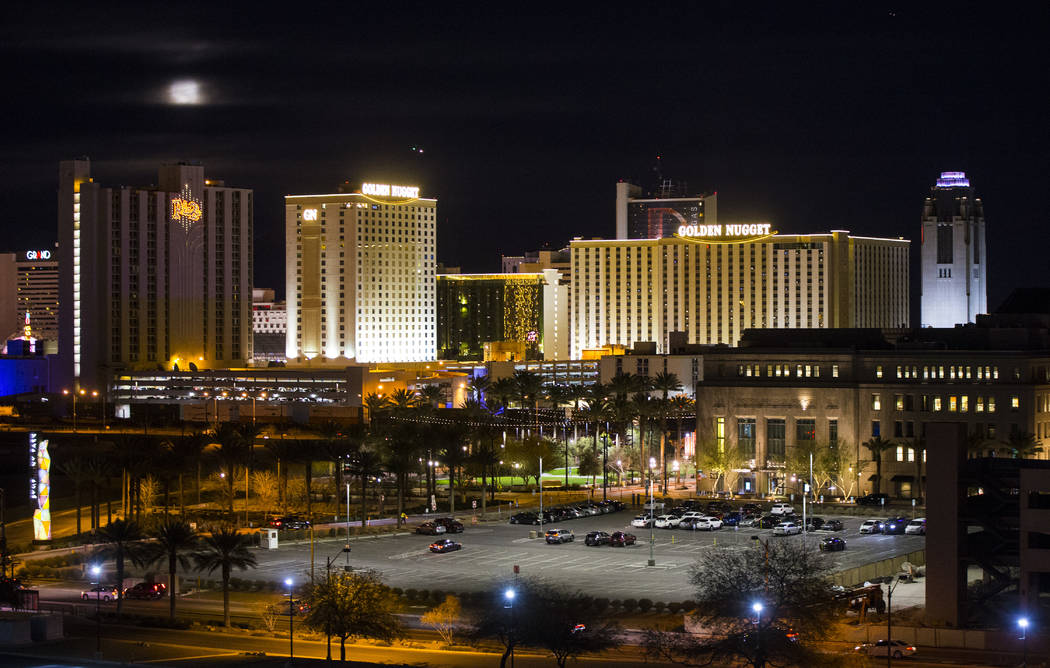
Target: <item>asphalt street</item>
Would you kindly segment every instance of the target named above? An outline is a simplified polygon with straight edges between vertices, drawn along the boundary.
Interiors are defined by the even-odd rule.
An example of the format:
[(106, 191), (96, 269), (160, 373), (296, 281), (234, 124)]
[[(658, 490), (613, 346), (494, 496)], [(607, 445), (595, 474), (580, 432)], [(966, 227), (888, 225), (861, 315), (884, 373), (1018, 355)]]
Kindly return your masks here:
[[(421, 535), (392, 535), (351, 542), (350, 565), (356, 569), (375, 569), (390, 586), (447, 591), (486, 591), (514, 577), (514, 566), (518, 566), (522, 577), (538, 577), (554, 583), (590, 591), (608, 598), (648, 598), (670, 602), (690, 597), (689, 567), (699, 559), (712, 556), (719, 549), (755, 549), (758, 544), (752, 537), (775, 541), (818, 541), (825, 531), (803, 536), (773, 537), (772, 531), (746, 528), (699, 531), (655, 529), (653, 550), (656, 567), (647, 567), (649, 530), (628, 527), (635, 513), (627, 510), (617, 513), (594, 516), (543, 527), (572, 529), (576, 538), (572, 543), (548, 545), (540, 538), (529, 538), (531, 530), (539, 534), (539, 527), (495, 522), (471, 526), (470, 516), (457, 516), (466, 526), (464, 533), (450, 536), (464, 546), (461, 551), (433, 555), (427, 548), (436, 537)], [(837, 534), (848, 542), (846, 551), (828, 554), (833, 570), (838, 571), (917, 550), (925, 547), (925, 537), (898, 535), (860, 535), (858, 530), (863, 518), (839, 517), (847, 527)], [(294, 544), (283, 543), (277, 550), (257, 550), (258, 568), (241, 577), (270, 580), (308, 577), (310, 566), (310, 544), (305, 541)], [(624, 548), (585, 546), (583, 540), (588, 530), (627, 531), (638, 536), (638, 544)], [(323, 573), (327, 556), (335, 557), (334, 567), (344, 566), (343, 539), (315, 540), (314, 563), (317, 573)], [(834, 515), (817, 515), (830, 519)]]

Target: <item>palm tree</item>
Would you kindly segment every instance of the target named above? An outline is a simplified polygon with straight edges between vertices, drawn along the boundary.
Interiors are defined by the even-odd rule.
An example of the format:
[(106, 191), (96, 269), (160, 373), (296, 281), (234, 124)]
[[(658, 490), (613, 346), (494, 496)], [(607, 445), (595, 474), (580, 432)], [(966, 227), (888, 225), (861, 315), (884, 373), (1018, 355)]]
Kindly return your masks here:
[(212, 574), (217, 568), (221, 571), (224, 613), (224, 625), (228, 628), (230, 624), (229, 583), (232, 569), (245, 570), (249, 568), (255, 568), (257, 564), (255, 555), (250, 551), (251, 541), (250, 536), (237, 533), (236, 529), (231, 526), (223, 526), (213, 531), (201, 541), (201, 549), (192, 556), (197, 568)]
[(666, 419), (671, 407), (669, 400), (670, 393), (682, 391), (683, 387), (676, 374), (669, 372), (660, 372), (653, 377), (651, 386), (653, 391), (661, 392), (661, 400), (657, 407), (660, 425), (660, 458), (664, 480), (663, 493), (667, 494), (667, 479), (666, 440)]
[(516, 396), (516, 391), (514, 379), (509, 377), (504, 377), (491, 383), (490, 388), (490, 395), (494, 398), (500, 409), (506, 410), (512, 398)]
[(471, 378), (468, 384), (468, 390), (475, 400), (484, 405), (485, 403), (485, 396), (488, 392), (492, 384), (491, 378), (488, 374), (481, 376), (475, 376)]
[[(589, 423), (593, 423), (594, 428), (593, 433), (593, 455), (596, 460), (600, 459), (598, 455), (599, 450), (598, 441), (601, 430), (601, 424), (608, 421), (609, 413), (609, 405), (607, 400), (601, 397), (591, 397), (587, 402), (586, 406), (582, 413), (585, 421)], [(592, 474), (592, 486), (596, 483)], [(605, 479), (603, 474), (603, 484), (605, 484)], [(604, 447), (602, 451), (605, 455)]]
[(882, 454), (889, 449), (896, 446), (893, 442), (884, 440), (880, 437), (875, 437), (861, 444), (870, 451), (873, 460), (876, 464), (876, 469), (874, 489), (875, 494), (881, 493), (882, 467)]
[(196, 476), (197, 501), (200, 505), (200, 469), (208, 443), (207, 437), (201, 431), (195, 431), (190, 434), (175, 439), (171, 444), (171, 452), (176, 463), (178, 475), (180, 516), (185, 516), (185, 510), (183, 477), (187, 471), (195, 472)]
[(365, 396), (364, 405), (367, 410), (368, 418), (368, 422), (370, 426), (374, 425), (376, 421), (389, 406), (389, 401), (386, 397), (373, 392)]
[[(682, 447), (682, 426), (683, 418), (688, 415), (695, 414), (695, 401), (691, 398), (685, 395), (678, 395), (670, 399), (671, 411), (676, 420), (677, 426), (677, 435), (676, 444), (673, 449), (674, 455), (677, 458), (679, 451)], [(676, 485), (679, 481), (680, 480), (676, 480)], [(694, 460), (694, 469), (696, 464)], [(696, 454), (694, 451), (694, 459)]]
[(249, 454), (249, 446), (244, 441), (236, 426), (231, 423), (221, 423), (215, 433), (214, 439), (219, 445), (216, 455), (220, 463), (227, 487), (229, 520), (232, 524), (235, 520), (234, 505), (234, 490), (236, 467), (242, 465), (246, 460)]
[(313, 474), (313, 462), (320, 456), (324, 456), (322, 452), (322, 445), (320, 441), (304, 439), (296, 442), (294, 454), (295, 460), (304, 465), (305, 483), (306, 509), (307, 517), (312, 523), (312, 496)]
[(1001, 449), (1012, 458), (1026, 458), (1033, 457), (1041, 453), (1043, 450), (1033, 433), (1027, 432), (1012, 432), (1004, 442), (1005, 447)]
[(144, 564), (146, 555), (145, 546), (141, 542), (145, 537), (139, 525), (135, 522), (119, 519), (110, 523), (99, 531), (99, 538), (103, 544), (95, 554), (101, 559), (114, 561), (117, 590), (117, 615), (121, 615), (123, 600), (123, 585), (125, 573), (126, 561), (130, 561), (134, 564), (140, 566)]
[(362, 446), (351, 455), (350, 466), (351, 475), (359, 478), (361, 494), (361, 526), (365, 528), (367, 521), (367, 483), (370, 478), (377, 477), (383, 474), (382, 460), (381, 456), (373, 450)]
[(197, 548), (198, 544), (197, 533), (186, 522), (178, 520), (168, 520), (152, 532), (154, 541), (148, 545), (147, 561), (152, 564), (167, 561), (169, 577), (169, 596), (170, 602), (169, 615), (171, 619), (175, 619), (175, 614), (177, 590), (177, 569), (180, 565), (183, 569), (189, 568), (190, 558), (188, 554)]
[(437, 409), (442, 396), (442, 390), (439, 385), (432, 384), (426, 385), (419, 389), (418, 394), (418, 399), (421, 405), (431, 409)]
[(289, 463), (295, 459), (296, 451), (295, 443), (291, 441), (268, 439), (264, 446), (276, 463), (279, 484), (278, 501), (282, 512), (286, 512), (287, 490), (289, 474)]
[(536, 423), (537, 417), (537, 410), (538, 400), (543, 390), (543, 378), (539, 374), (525, 370), (514, 371), (513, 380), (519, 402), (522, 409), (531, 409), (533, 419), (532, 422)]
[(74, 456), (65, 461), (57, 468), (72, 482), (74, 490), (74, 499), (76, 511), (76, 535), (81, 534), (82, 528), (81, 492), (83, 485), (92, 478), (92, 473), (89, 461), (82, 457)]
[(416, 395), (406, 389), (399, 389), (390, 394), (389, 401), (394, 412), (403, 412), (418, 405), (418, 400)]

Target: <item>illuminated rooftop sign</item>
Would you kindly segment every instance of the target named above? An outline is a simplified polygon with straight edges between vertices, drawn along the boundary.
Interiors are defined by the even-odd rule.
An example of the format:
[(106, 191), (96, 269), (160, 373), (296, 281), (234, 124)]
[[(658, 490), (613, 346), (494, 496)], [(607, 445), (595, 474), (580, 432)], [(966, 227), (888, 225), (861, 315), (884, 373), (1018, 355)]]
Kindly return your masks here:
[(317, 209), (307, 209), (303, 211), (303, 221), (317, 221)]
[(363, 183), (361, 189), (362, 194), (368, 195), (388, 197), (411, 198), (419, 198), (419, 187), (404, 186), (385, 184)]
[(699, 225), (680, 225), (677, 231), (677, 236), (685, 238), (747, 238), (774, 235), (770, 223), (751, 223), (749, 224), (721, 224)]
[(181, 197), (176, 197), (171, 200), (172, 208), (172, 219), (175, 221), (189, 221), (196, 222), (200, 220), (202, 216), (202, 208), (198, 201), (191, 199), (185, 199)]
[(966, 176), (965, 172), (942, 172), (936, 183), (936, 188), (970, 187), (970, 183)]
[(28, 260), (50, 260), (52, 257), (52, 252), (49, 250), (30, 250), (25, 252), (25, 258)]

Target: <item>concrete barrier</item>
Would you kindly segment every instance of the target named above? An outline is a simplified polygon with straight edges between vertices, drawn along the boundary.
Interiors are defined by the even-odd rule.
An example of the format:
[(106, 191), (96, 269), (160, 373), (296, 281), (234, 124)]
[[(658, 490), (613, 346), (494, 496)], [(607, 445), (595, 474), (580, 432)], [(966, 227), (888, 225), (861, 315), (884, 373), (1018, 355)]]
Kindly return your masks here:
[(903, 564), (909, 562), (915, 565), (925, 565), (925, 550), (920, 550), (903, 555), (900, 555), (849, 569), (832, 574), (832, 581), (836, 584), (848, 588), (878, 578), (896, 575), (900, 572)]

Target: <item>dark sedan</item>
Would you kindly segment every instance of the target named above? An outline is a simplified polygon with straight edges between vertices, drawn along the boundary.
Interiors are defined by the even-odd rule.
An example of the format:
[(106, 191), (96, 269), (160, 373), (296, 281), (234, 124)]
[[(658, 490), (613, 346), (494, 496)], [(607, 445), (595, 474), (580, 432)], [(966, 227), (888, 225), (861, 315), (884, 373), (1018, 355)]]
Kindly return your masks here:
[(446, 533), (446, 528), (442, 525), (431, 522), (424, 522), (415, 529), (415, 533), (427, 535), (438, 535)]
[(636, 542), (636, 536), (633, 534), (618, 531), (611, 534), (609, 542), (610, 546), (617, 547), (624, 547), (630, 545), (634, 545)]
[(774, 515), (770, 514), (762, 517), (753, 525), (763, 529), (770, 529), (785, 520), (781, 515)]
[(893, 517), (884, 521), (883, 528), (883, 534), (904, 534), (907, 526), (910, 521), (910, 518), (904, 517)]
[(836, 537), (828, 537), (821, 540), (819, 544), (819, 549), (822, 551), (843, 551), (846, 547), (846, 543), (843, 539)]
[(521, 512), (510, 516), (509, 523), (514, 524), (536, 524), (538, 516), (536, 513), (530, 512)]
[(585, 538), (585, 545), (590, 546), (599, 546), (610, 543), (610, 534), (602, 531), (594, 531), (588, 533)]
[(451, 539), (445, 538), (434, 542), (429, 547), (430, 551), (436, 553), (442, 553), (459, 550), (463, 547), (461, 544)]
[(439, 518), (432, 521), (436, 524), (445, 527), (447, 533), (462, 533), (464, 529), (464, 525), (453, 518), (447, 517), (443, 518)]
[(824, 522), (820, 529), (827, 531), (842, 531), (844, 527), (843, 523), (839, 520), (832, 519)]

